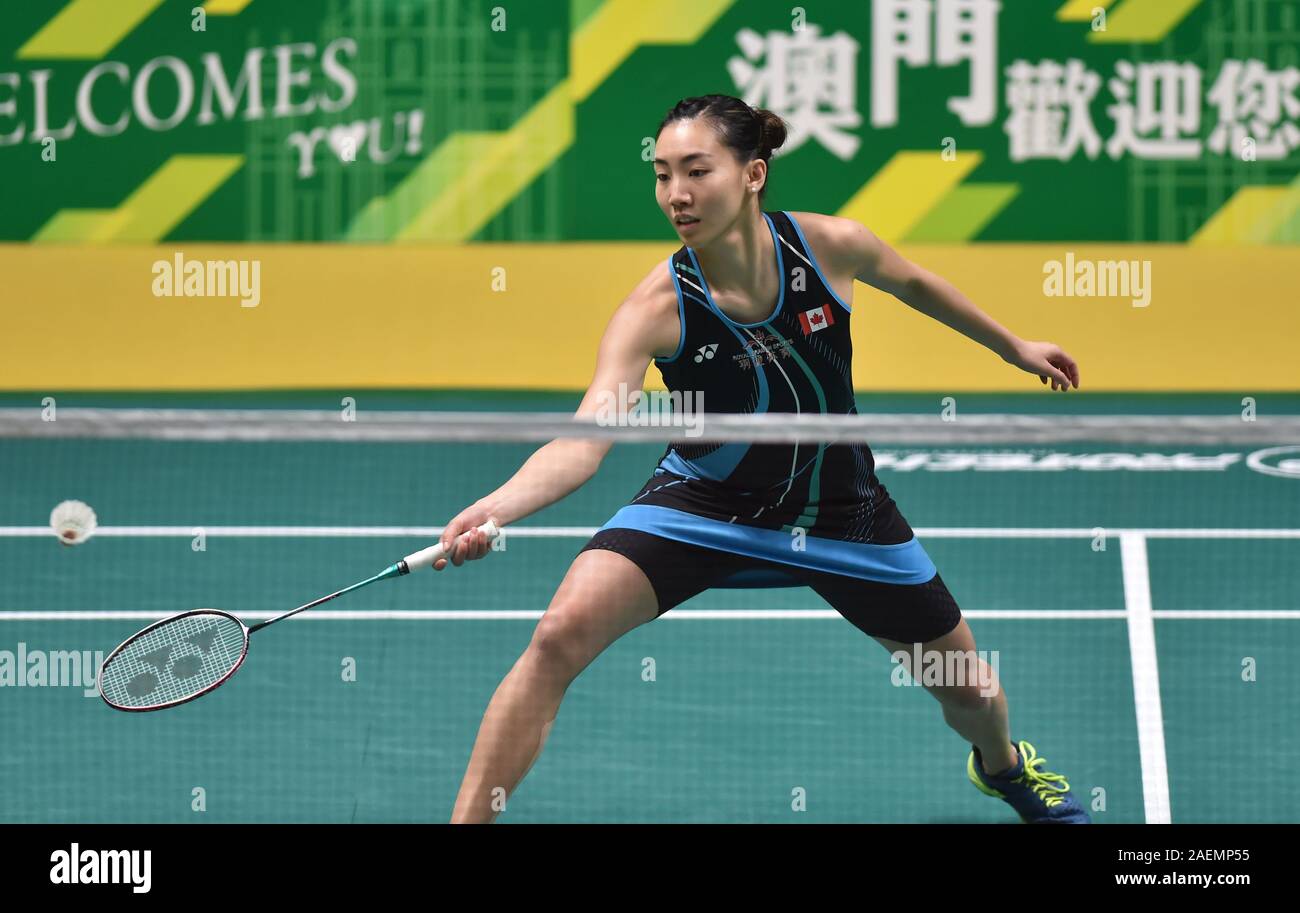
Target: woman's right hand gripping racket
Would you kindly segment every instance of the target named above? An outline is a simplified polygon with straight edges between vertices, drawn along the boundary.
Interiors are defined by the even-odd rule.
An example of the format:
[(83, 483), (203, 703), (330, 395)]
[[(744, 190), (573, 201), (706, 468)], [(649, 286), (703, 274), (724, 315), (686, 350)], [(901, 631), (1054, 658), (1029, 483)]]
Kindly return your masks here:
[(495, 535), (489, 536), (484, 529), (497, 529), (498, 525), (487, 508), (477, 503), (464, 509), (445, 526), (440, 542), (445, 557), (439, 557), (432, 565), (435, 570), (443, 570), (448, 562), (457, 567), (469, 560), (476, 560), (485, 556), (492, 546)]

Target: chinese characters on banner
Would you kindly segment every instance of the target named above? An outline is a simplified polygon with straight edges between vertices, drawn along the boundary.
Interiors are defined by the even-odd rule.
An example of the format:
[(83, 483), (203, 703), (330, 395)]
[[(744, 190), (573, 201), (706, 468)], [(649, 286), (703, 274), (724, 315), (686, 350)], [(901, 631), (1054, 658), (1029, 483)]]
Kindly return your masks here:
[[(1103, 87), (1103, 76), (1076, 58), (1064, 61), (1015, 59), (1003, 69), (1006, 113), (1003, 128), (1008, 137), (1010, 160), (1070, 159), (1081, 151), (1088, 158), (1133, 156), (1145, 159), (1198, 159), (1209, 153), (1273, 160), (1283, 159), (1300, 146), (1300, 67), (1271, 69), (1261, 60), (1226, 59), (1211, 81), (1197, 64), (1176, 61), (1116, 62), (1106, 84), (1111, 132), (1104, 140), (1093, 118), (1092, 106)], [(967, 66), (969, 93), (948, 99), (947, 108), (967, 127), (986, 127), (998, 117), (998, 0), (872, 0), (870, 126), (885, 129), (900, 123), (899, 84), (907, 68)], [(772, 109), (791, 126), (783, 155), (814, 139), (842, 161), (854, 158), (862, 140), (851, 131), (863, 122), (857, 103), (857, 61), (860, 43), (843, 31), (824, 37), (819, 26), (808, 24), (791, 32), (741, 30), (735, 37), (742, 54), (727, 61), (728, 72), (747, 103)]]

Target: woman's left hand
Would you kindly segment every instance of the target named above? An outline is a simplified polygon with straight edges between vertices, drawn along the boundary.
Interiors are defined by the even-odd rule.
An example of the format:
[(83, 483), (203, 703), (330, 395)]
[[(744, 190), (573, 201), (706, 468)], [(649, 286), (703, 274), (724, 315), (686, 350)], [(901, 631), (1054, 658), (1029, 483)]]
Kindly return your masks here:
[(1020, 340), (1016, 345), (1015, 351), (1005, 360), (1024, 371), (1037, 375), (1044, 384), (1050, 379), (1052, 390), (1068, 390), (1072, 384), (1077, 390), (1079, 386), (1079, 371), (1076, 362), (1057, 345), (1047, 342), (1031, 342)]

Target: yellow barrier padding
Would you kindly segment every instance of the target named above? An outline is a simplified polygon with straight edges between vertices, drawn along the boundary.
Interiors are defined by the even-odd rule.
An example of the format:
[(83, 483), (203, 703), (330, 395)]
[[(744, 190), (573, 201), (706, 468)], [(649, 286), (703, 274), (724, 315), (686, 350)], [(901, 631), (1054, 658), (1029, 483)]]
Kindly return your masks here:
[[(6, 281), (0, 360), (4, 389), (176, 390), (394, 387), (582, 390), (590, 383), (598, 341), (612, 312), (651, 268), (661, 269), (675, 243), (604, 244), (43, 246), (0, 244), (0, 273)], [(1294, 278), (1300, 274), (1300, 246), (1232, 248), (1171, 245), (903, 245), (902, 254), (952, 282), (1001, 323), (1026, 339), (1056, 341), (1080, 362), (1084, 389), (1122, 391), (1273, 391), (1297, 389), (1294, 342), (1300, 338), (1300, 310), (1294, 307)], [(881, 292), (857, 283), (852, 318), (855, 387), (866, 390), (995, 391), (1039, 389), (1040, 383), (961, 335)], [(183, 261), (257, 261), (261, 282), (256, 307), (242, 307), (233, 290), (224, 297), (154, 297), (154, 263), (173, 263), (179, 250)], [(1045, 296), (1045, 266), (1069, 263), (1127, 260), (1150, 264), (1149, 304), (1135, 308), (1130, 297)], [(651, 365), (647, 375), (658, 388), (658, 371)]]

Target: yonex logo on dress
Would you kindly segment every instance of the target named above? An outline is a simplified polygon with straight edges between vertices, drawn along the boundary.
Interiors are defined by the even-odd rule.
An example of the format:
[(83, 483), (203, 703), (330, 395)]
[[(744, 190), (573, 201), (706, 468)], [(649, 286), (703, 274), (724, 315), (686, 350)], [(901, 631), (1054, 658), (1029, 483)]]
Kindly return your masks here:
[(50, 873), (50, 881), (55, 884), (132, 884), (134, 893), (148, 893), (151, 886), (151, 850), (80, 850), (78, 843), (72, 843), (69, 851), (57, 850), (51, 854), (50, 859), (53, 864)]
[(707, 359), (712, 359), (720, 344), (715, 343), (703, 346), (698, 349), (698, 353), (694, 358), (695, 363), (699, 363)]

